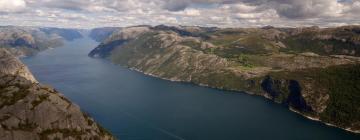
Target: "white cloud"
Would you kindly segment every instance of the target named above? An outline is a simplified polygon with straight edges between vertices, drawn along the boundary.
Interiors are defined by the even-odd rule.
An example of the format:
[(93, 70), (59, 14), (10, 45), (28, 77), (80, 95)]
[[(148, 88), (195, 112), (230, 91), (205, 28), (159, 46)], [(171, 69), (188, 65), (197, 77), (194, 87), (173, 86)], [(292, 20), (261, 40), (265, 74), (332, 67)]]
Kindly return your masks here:
[(0, 0), (0, 12), (19, 12), (25, 9), (26, 7), (26, 2), (23, 0)]
[(201, 14), (199, 10), (195, 9), (185, 9), (184, 11), (178, 12), (177, 13), (182, 16), (200, 16)]
[(360, 0), (344, 0), (340, 1), (336, 0), (0, 0), (0, 25), (8, 25), (6, 24), (21, 25), (52, 26), (67, 27), (77, 26), (87, 28), (102, 26), (129, 26), (141, 24), (148, 24), (152, 25), (165, 24), (197, 25), (202, 26), (237, 27), (244, 27), (270, 25), (279, 26), (290, 26), (313, 25), (326, 26), (350, 24), (356, 24), (360, 23)]

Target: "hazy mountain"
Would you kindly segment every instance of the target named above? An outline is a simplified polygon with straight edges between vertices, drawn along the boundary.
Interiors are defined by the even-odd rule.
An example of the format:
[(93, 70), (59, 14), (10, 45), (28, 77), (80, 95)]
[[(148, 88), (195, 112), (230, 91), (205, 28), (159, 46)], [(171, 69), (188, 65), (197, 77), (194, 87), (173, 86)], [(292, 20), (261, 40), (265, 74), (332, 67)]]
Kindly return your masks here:
[(102, 42), (103, 41), (108, 37), (114, 32), (117, 30), (121, 30), (121, 28), (115, 27), (105, 27), (101, 28), (96, 28), (91, 30), (89, 36), (89, 37), (98, 42)]
[(38, 52), (49, 48), (58, 47), (63, 45), (64, 41), (70, 41), (74, 39), (81, 38), (82, 36), (78, 30), (72, 29), (48, 28), (30, 27), (8, 26), (0, 26), (0, 47), (6, 48), (14, 54), (18, 56), (24, 56), (36, 54)]
[(56, 28), (47, 28), (43, 27), (45, 28), (41, 28), (39, 29), (49, 35), (50, 34), (55, 34), (60, 36), (64, 39), (68, 41), (72, 41), (72, 40), (81, 38), (83, 37), (81, 33), (81, 30), (73, 29)]

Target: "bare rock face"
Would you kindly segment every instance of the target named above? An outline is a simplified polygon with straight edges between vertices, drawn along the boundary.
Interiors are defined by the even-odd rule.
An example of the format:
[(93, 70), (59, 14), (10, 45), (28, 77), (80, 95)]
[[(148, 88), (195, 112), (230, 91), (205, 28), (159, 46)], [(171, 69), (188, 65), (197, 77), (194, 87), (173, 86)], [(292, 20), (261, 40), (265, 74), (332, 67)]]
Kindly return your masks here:
[(79, 107), (68, 100), (60, 93), (53, 88), (41, 85), (35, 79), (24, 64), (4, 49), (0, 49), (0, 140), (29, 140), (52, 139), (66, 139), (70, 140), (75, 139), (95, 139), (108, 140), (115, 139), (107, 131), (100, 126), (91, 118), (82, 112)]
[(33, 82), (37, 82), (36, 80), (28, 69), (24, 64), (20, 62), (20, 60), (14, 57), (10, 52), (3, 48), (0, 48), (0, 73), (4, 74), (15, 75), (21, 76)]

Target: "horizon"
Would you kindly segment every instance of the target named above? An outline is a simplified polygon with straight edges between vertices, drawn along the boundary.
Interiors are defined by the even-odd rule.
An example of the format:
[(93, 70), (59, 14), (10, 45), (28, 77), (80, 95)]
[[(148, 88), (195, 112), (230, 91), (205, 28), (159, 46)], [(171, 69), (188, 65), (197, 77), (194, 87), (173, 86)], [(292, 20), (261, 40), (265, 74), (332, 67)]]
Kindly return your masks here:
[(262, 27), (270, 25), (276, 27), (297, 27), (318, 26), (324, 28), (360, 24), (360, 0), (302, 0), (304, 1), (290, 0), (287, 1), (279, 0), (191, 0), (175, 1), (177, 0), (122, 0), (118, 1), (106, 0), (14, 0), (0, 0), (0, 25), (3, 26), (7, 25), (22, 26), (49, 27), (87, 29), (102, 27), (126, 27), (140, 25), (149, 25), (153, 26), (163, 24), (171, 26), (177, 26), (181, 25), (188, 26), (214, 27), (227, 28), (247, 28)]
[(68, 27), (44, 26), (31, 26), (13, 25), (0, 25), (0, 27), (20, 27), (39, 28), (51, 28), (68, 29), (85, 30), (89, 30), (101, 28), (124, 28), (142, 26), (148, 26), (153, 27), (160, 26), (177, 27), (199, 27), (210, 28), (229, 29), (245, 29), (258, 28), (271, 27), (280, 29), (283, 28), (307, 28), (316, 27), (321, 29), (332, 28), (342, 27), (351, 26), (360, 26), (360, 24), (339, 25), (337, 26), (320, 26), (312, 25), (296, 26), (290, 27), (292, 26), (282, 26), (284, 27), (268, 25), (263, 26), (251, 27), (222, 27), (210, 26), (186, 25), (173, 25), (159, 24), (157, 25), (140, 25), (122, 26), (101, 26), (90, 28), (72, 27)]

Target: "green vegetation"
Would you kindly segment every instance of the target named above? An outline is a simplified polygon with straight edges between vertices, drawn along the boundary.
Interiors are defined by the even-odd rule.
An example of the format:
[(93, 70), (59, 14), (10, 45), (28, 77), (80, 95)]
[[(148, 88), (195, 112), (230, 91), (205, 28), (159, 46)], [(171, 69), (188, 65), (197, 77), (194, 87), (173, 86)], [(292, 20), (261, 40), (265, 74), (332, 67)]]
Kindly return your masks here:
[(317, 81), (321, 83), (321, 86), (325, 87), (329, 89), (330, 100), (326, 109), (321, 115), (321, 119), (343, 127), (352, 125), (352, 123), (357, 123), (356, 127), (360, 127), (359, 121), (360, 121), (360, 78), (360, 65), (353, 66), (349, 66), (335, 67), (323, 70), (317, 73)]
[(246, 35), (247, 33), (243, 31), (239, 30), (223, 29), (225, 30), (221, 30), (214, 32), (208, 33), (207, 37), (208, 36), (212, 36), (214, 37), (204, 39), (204, 40), (212, 43), (213, 44), (217, 46), (222, 46), (220, 47), (226, 46), (235, 42)]
[(340, 40), (328, 39), (330, 40), (311, 39), (313, 38), (310, 37), (314, 35), (310, 35), (306, 36), (306, 34), (302, 35), (301, 35), (289, 37), (283, 40), (283, 41), (287, 47), (280, 50), (283, 52), (291, 52), (298, 53), (309, 52), (313, 52), (322, 55), (331, 55), (342, 54), (349, 55), (360, 56), (360, 45), (356, 45), (350, 42), (344, 42)]
[(193, 48), (197, 50), (203, 50), (201, 48), (201, 44), (202, 43), (191, 40), (188, 40), (181, 42), (178, 44), (188, 46)]
[(242, 54), (241, 53), (238, 57), (237, 61), (241, 64), (243, 64), (241, 65), (248, 68), (252, 68), (255, 66), (253, 64), (249, 62), (249, 57), (246, 55)]
[(206, 74), (206, 76), (203, 76), (193, 77), (192, 82), (195, 83), (201, 83), (209, 85), (210, 87), (214, 87), (222, 89), (243, 91), (248, 88), (248, 81), (247, 81), (240, 77), (236, 76), (233, 72), (225, 70), (217, 72), (215, 72)]
[[(287, 79), (296, 80), (303, 84), (315, 84), (311, 86), (313, 91), (322, 91), (318, 89), (326, 89), (326, 94), (329, 94), (330, 98), (327, 104), (327, 108), (324, 112), (320, 114), (321, 120), (340, 126), (344, 127), (348, 126), (352, 126), (352, 123), (357, 123), (357, 127), (359, 127), (360, 113), (360, 65), (341, 65), (339, 66), (333, 66), (325, 69), (315, 68), (309, 69), (293, 72), (283, 72), (271, 73), (270, 75), (276, 79)], [(287, 93), (285, 90), (281, 93)], [(318, 95), (311, 95), (316, 97)]]
[[(360, 48), (353, 33), (348, 31), (335, 31), (324, 29), (306, 29), (299, 31), (295, 29), (274, 29), (270, 30), (254, 29), (223, 29), (212, 32), (204, 33), (204, 37), (193, 40), (177, 35), (177, 42), (160, 39), (158, 35), (171, 38), (177, 34), (152, 31), (141, 35), (134, 40), (112, 51), (111, 58), (113, 62), (151, 74), (162, 78), (183, 81), (187, 81), (197, 84), (203, 84), (211, 87), (229, 90), (246, 91), (263, 95), (265, 91), (276, 102), (290, 106), (303, 114), (319, 117), (324, 121), (344, 127), (353, 127), (355, 122), (359, 126), (360, 98), (360, 67), (358, 63), (346, 58), (329, 57), (329, 55), (339, 54), (355, 56), (359, 56)], [(330, 99), (319, 100), (329, 95)], [(298, 54), (305, 52), (312, 52), (314, 53)], [(265, 80), (269, 80), (267, 84), (263, 84)], [(326, 110), (320, 114), (326, 105)], [(212, 43), (209, 47), (206, 43)]]

